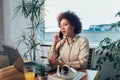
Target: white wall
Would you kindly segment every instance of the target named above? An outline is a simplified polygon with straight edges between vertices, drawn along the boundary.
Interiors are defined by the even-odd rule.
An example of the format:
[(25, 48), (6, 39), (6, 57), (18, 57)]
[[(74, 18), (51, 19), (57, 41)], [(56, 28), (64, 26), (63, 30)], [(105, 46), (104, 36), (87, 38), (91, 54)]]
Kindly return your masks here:
[(3, 0), (0, 0), (0, 42), (4, 40), (4, 32), (3, 29), (4, 31), (3, 26)]
[[(15, 47), (16, 48), (18, 44), (18, 40), (20, 40), (22, 36), (23, 35), (21, 35), (23, 30), (27, 27), (30, 26), (28, 20), (25, 20), (23, 16), (23, 15), (20, 14), (13, 19), (14, 14), (15, 12), (15, 8), (19, 3), (21, 0), (3, 0), (3, 10), (4, 20), (3, 18), (4, 24), (4, 44), (8, 45), (9, 46)], [(24, 54), (25, 47), (23, 46), (25, 45), (20, 45), (18, 49), (21, 54)]]
[(12, 38), (11, 31), (11, 26), (10, 19), (11, 15), (10, 10), (11, 9), (10, 6), (10, 0), (3, 0), (3, 8), (4, 22), (4, 43), (10, 45), (11, 43), (11, 36)]
[(3, 0), (3, 8), (4, 22), (4, 44), (10, 45), (11, 46), (16, 47), (16, 43), (18, 39), (19, 35), (20, 37), (21, 28), (23, 24), (22, 25), (22, 21), (25, 21), (21, 19), (23, 18), (21, 17), (18, 18), (17, 16), (15, 19), (12, 19), (13, 17), (14, 12), (15, 14), (14, 9), (16, 4), (16, 0)]

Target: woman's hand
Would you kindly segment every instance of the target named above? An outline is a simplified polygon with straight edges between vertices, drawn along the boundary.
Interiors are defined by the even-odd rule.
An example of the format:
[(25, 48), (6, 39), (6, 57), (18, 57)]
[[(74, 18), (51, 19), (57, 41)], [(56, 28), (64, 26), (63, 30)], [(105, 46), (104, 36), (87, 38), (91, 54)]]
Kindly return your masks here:
[(54, 39), (54, 43), (56, 43), (60, 41), (61, 40), (59, 36), (59, 32), (58, 31), (55, 35)]
[(53, 59), (48, 59), (49, 62), (52, 66), (57, 67), (59, 64), (61, 67), (66, 63), (61, 62), (56, 58), (51, 58)]
[(56, 58), (50, 58), (52, 59), (48, 59), (48, 61), (52, 66), (57, 67), (60, 63), (58, 59)]

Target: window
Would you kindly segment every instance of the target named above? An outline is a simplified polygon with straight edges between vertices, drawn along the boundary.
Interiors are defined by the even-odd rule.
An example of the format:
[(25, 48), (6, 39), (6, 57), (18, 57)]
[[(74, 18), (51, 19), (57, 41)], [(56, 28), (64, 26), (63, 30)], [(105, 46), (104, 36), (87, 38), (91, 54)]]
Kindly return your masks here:
[[(98, 32), (99, 31), (103, 31), (105, 29), (106, 31), (106, 26), (107, 24), (109, 28), (109, 24), (116, 22), (119, 20), (120, 20), (119, 18), (115, 17), (115, 15), (119, 10), (120, 12), (120, 0), (46, 0), (45, 8), (46, 8), (45, 25), (47, 33), (48, 32), (52, 31), (56, 31), (60, 29), (58, 28), (57, 27), (57, 22), (56, 18), (59, 13), (62, 12), (67, 11), (65, 10), (70, 10), (76, 12), (76, 13), (81, 19), (83, 26), (83, 30), (88, 30), (89, 28), (89, 31), (93, 29), (95, 28), (93, 27), (97, 27)], [(101, 29), (99, 29), (101, 26), (101, 24), (103, 28)]]

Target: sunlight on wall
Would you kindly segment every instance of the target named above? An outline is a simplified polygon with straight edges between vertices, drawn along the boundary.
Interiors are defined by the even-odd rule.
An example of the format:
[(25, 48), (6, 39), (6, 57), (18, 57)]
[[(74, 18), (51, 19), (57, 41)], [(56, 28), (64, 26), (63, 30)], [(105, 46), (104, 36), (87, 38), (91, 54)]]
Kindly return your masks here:
[(60, 29), (56, 29), (58, 25), (57, 26), (57, 21), (56, 19), (57, 15), (61, 12), (63, 12), (67, 10), (70, 10), (76, 12), (76, 14), (80, 17), (83, 24), (83, 29), (88, 29), (89, 26), (92, 25), (107, 24), (112, 23), (118, 21), (118, 19), (119, 18), (115, 17), (115, 15), (119, 10), (120, 12), (120, 0), (49, 0), (51, 1), (47, 0), (46, 1), (45, 7), (46, 9), (45, 24), (47, 28), (46, 27), (46, 31), (55, 31)]

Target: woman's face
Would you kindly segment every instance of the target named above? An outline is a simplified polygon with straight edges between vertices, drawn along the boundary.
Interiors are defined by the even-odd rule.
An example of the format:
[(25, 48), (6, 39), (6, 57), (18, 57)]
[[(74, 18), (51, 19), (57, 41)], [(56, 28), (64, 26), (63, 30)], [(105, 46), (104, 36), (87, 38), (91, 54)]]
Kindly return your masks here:
[(75, 27), (71, 26), (70, 22), (66, 19), (63, 18), (60, 23), (60, 27), (61, 31), (62, 32), (64, 36), (68, 36), (69, 37), (74, 35), (74, 28)]

